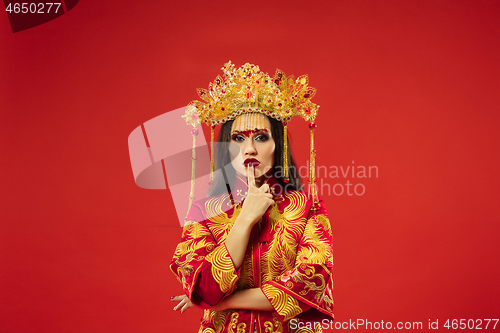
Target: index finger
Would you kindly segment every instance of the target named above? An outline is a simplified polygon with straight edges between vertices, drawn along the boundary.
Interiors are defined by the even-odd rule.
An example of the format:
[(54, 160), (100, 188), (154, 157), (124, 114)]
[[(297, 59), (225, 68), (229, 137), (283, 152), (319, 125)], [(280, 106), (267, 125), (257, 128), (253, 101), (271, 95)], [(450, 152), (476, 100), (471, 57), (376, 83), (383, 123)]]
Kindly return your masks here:
[(174, 301), (181, 301), (186, 298), (186, 295), (181, 295), (177, 296), (171, 297), (171, 300)]
[(256, 187), (255, 182), (254, 170), (254, 166), (250, 163), (247, 168), (247, 178), (249, 187)]

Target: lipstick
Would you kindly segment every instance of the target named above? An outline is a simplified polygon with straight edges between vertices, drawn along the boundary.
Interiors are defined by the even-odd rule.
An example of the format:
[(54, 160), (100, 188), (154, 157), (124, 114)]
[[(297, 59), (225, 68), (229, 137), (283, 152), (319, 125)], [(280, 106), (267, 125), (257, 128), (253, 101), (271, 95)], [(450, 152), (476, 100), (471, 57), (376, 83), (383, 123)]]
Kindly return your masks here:
[(243, 164), (244, 164), (245, 167), (252, 166), (256, 167), (261, 164), (260, 163), (257, 159), (253, 158), (249, 158), (245, 160)]

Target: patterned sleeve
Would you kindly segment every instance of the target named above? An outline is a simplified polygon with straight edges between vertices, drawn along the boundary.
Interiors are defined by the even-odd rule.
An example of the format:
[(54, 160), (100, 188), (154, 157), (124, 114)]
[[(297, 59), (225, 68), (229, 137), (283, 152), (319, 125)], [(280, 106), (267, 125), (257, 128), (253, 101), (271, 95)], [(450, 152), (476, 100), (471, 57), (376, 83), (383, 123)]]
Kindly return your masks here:
[(332, 271), (333, 265), (332, 234), (328, 216), (323, 201), (320, 201), (320, 207), (317, 211), (310, 210), (304, 232), (299, 242), (296, 260), (294, 268), (282, 274), (279, 278), (264, 284), (261, 289), (274, 307), (281, 320), (285, 321), (295, 317), (307, 310), (312, 308), (329, 317), (333, 317), (333, 286)]
[(185, 293), (194, 304), (203, 308), (210, 308), (232, 293), (236, 289), (238, 280), (240, 276), (239, 270), (235, 269), (234, 264), (227, 250), (225, 243), (217, 244), (202, 217), (201, 209), (194, 203), (189, 213), (182, 233), (182, 237), (181, 241), (176, 248), (170, 267), (173, 272), (181, 283)]

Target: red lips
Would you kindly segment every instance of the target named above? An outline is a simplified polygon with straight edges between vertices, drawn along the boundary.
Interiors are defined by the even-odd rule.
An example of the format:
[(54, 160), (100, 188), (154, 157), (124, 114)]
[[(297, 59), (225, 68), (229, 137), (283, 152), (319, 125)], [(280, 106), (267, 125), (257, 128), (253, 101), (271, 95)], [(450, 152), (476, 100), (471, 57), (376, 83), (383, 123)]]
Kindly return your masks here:
[(254, 158), (248, 158), (250, 159), (246, 159), (243, 164), (244, 164), (245, 167), (251, 166), (256, 167), (261, 164), (260, 163), (260, 162)]

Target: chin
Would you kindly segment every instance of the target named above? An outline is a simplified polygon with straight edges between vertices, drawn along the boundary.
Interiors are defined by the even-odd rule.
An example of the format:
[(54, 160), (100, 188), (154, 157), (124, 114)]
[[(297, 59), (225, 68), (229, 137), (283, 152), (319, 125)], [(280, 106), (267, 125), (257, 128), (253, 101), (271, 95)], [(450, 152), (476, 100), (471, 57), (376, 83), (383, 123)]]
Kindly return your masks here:
[(272, 167), (268, 167), (260, 168), (258, 167), (256, 170), (256, 177), (261, 177), (269, 173), (272, 169)]
[(266, 173), (263, 170), (258, 167), (258, 168), (255, 169), (255, 177), (258, 178), (264, 175)]

